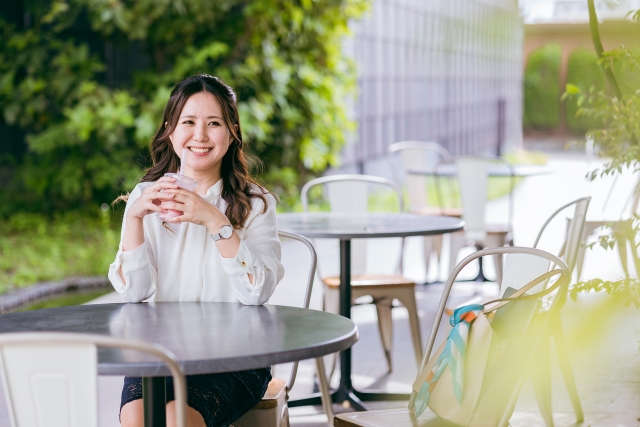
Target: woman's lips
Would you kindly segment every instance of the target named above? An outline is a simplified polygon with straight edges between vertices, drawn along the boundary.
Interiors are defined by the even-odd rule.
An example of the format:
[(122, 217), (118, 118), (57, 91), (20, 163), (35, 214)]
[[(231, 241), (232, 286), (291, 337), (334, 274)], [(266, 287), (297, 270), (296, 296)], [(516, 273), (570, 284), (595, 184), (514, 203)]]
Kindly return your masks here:
[(210, 151), (211, 151), (212, 148), (208, 147), (188, 147), (189, 150), (196, 153), (204, 153)]
[(188, 150), (195, 156), (200, 157), (205, 156), (210, 152), (212, 151), (212, 148), (206, 147), (188, 147)]

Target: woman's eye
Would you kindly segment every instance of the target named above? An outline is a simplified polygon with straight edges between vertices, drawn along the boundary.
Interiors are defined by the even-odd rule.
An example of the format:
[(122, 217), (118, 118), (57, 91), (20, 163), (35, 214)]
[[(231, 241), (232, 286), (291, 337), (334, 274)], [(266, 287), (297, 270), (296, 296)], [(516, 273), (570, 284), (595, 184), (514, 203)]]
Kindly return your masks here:
[(221, 124), (217, 121), (213, 121), (208, 124), (210, 125), (218, 126)]
[(193, 124), (193, 121), (189, 120), (187, 120), (182, 123), (184, 124)]

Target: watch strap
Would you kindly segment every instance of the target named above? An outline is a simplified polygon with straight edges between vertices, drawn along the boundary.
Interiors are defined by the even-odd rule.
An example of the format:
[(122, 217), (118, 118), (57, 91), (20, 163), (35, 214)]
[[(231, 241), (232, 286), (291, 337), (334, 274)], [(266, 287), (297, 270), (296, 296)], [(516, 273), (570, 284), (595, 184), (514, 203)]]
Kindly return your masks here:
[[(211, 234), (211, 238), (215, 241), (224, 240), (228, 239), (232, 236), (233, 232), (233, 228), (229, 223), (228, 225), (224, 225), (221, 227), (219, 232), (215, 234)], [(221, 235), (222, 230), (227, 227), (231, 228), (231, 232), (227, 238), (226, 236), (226, 238)]]

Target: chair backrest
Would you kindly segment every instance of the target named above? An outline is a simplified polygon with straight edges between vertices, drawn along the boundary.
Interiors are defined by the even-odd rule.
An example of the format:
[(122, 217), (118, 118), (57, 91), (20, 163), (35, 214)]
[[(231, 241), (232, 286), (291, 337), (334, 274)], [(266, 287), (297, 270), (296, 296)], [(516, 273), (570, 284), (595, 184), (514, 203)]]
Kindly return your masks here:
[(322, 177), (311, 180), (304, 185), (301, 190), (301, 200), (303, 209), (306, 213), (309, 208), (309, 193), (310, 189), (318, 185), (324, 185), (328, 191), (328, 194), (331, 210), (337, 212), (351, 213), (358, 212), (366, 212), (368, 209), (369, 185), (374, 184), (389, 188), (394, 191), (397, 197), (398, 207), (401, 212), (404, 211), (404, 204), (402, 196), (402, 191), (399, 185), (387, 179), (380, 177), (367, 175), (349, 174), (341, 174)]
[[(640, 202), (640, 177), (633, 187), (633, 189), (630, 195), (628, 212), (627, 212), (630, 217), (637, 213)], [(624, 211), (623, 214), (624, 216)]]
[[(278, 231), (278, 236), (282, 239), (289, 239), (298, 241), (305, 245), (309, 251), (310, 255), (310, 263), (303, 303), (302, 308), (309, 308), (310, 301), (313, 287), (317, 264), (317, 254), (314, 245), (306, 238), (300, 235), (283, 231)], [(289, 379), (286, 385), (287, 393), (293, 387), (297, 373), (298, 365), (298, 361), (293, 363)]]
[[(548, 271), (550, 266), (550, 261), (540, 257), (528, 254), (519, 254), (508, 253), (505, 257), (502, 281), (500, 285), (500, 297), (504, 296), (506, 290), (509, 288), (516, 290), (520, 288)], [(542, 291), (544, 287), (544, 283), (540, 283), (527, 293), (531, 294)]]
[[(634, 172), (633, 182), (627, 181), (625, 176), (617, 173), (612, 180), (611, 186), (609, 190), (602, 206), (599, 215), (608, 220), (627, 219), (637, 212), (638, 207), (640, 200), (640, 173)], [(593, 206), (597, 210), (599, 206)]]
[[(369, 208), (369, 202), (370, 190), (372, 186), (385, 188), (395, 193), (398, 208), (400, 212), (404, 211), (402, 191), (399, 185), (387, 179), (375, 176), (350, 174), (341, 174), (322, 177), (306, 182), (301, 191), (301, 199), (303, 208), (305, 212), (309, 210), (309, 192), (314, 186), (323, 185), (326, 189), (331, 212), (354, 213), (367, 212)], [(367, 257), (366, 242), (362, 240), (353, 240), (352, 245), (352, 259), (351, 266), (353, 274), (361, 274), (365, 271)], [(398, 258), (397, 268), (400, 272), (402, 264), (402, 249)]]
[(515, 184), (515, 171), (512, 164), (503, 159), (491, 157), (461, 157), (441, 160), (433, 169), (436, 176), (436, 186), (441, 205), (443, 203), (443, 199), (439, 173), (440, 167), (445, 164), (455, 163), (457, 167), (457, 173), (462, 209), (462, 215), (465, 221), (465, 234), (469, 239), (480, 240), (486, 238), (486, 215), (485, 210), (487, 199), (487, 184), (490, 165), (495, 164), (504, 169), (510, 178), (508, 225), (511, 226), (513, 218), (513, 191)]
[[(463, 259), (460, 263), (458, 263), (449, 276), (446, 283), (436, 312), (435, 319), (418, 374), (425, 368), (431, 354), (450, 293), (452, 287), (459, 273), (471, 262), (483, 256), (508, 254), (511, 255), (525, 255), (531, 257), (541, 258), (543, 263), (555, 265), (562, 273), (558, 279), (563, 281), (558, 289), (549, 311), (559, 310), (566, 299), (566, 295), (569, 282), (570, 272), (568, 267), (561, 259), (554, 255), (536, 248), (518, 247), (501, 247), (477, 251)], [(531, 281), (524, 277), (522, 277), (512, 283), (515, 289), (519, 289)], [(408, 407), (413, 408), (416, 394), (413, 390)], [(509, 261), (511, 257), (507, 257), (505, 264)], [(534, 293), (532, 289), (529, 293)], [(533, 277), (536, 279), (539, 275)]]
[(575, 205), (573, 215), (570, 219), (569, 225), (567, 229), (564, 242), (560, 251), (559, 255), (565, 262), (568, 266), (571, 274), (575, 267), (581, 242), (588, 209), (591, 197), (582, 197), (566, 204), (557, 209), (545, 222), (541, 228), (532, 247), (537, 247), (544, 232), (547, 227), (555, 217), (566, 209)]
[(106, 347), (139, 351), (155, 356), (167, 365), (173, 377), (176, 403), (176, 426), (186, 427), (186, 384), (184, 374), (175, 357), (167, 350), (157, 345), (139, 341), (118, 339), (100, 335), (75, 333), (44, 332), (0, 333), (0, 361), (3, 383), (12, 427), (98, 426), (97, 389), (97, 347)]
[[(411, 174), (407, 172), (412, 169), (422, 170), (434, 165), (441, 159), (451, 158), (451, 154), (442, 146), (434, 142), (420, 141), (402, 141), (390, 145), (388, 148), (396, 181), (400, 182), (404, 181), (408, 191), (410, 203), (410, 210), (417, 211), (427, 206), (427, 193), (426, 176)], [(403, 171), (403, 179), (399, 179), (401, 174), (397, 172), (397, 165), (393, 158), (396, 153), (400, 155)]]

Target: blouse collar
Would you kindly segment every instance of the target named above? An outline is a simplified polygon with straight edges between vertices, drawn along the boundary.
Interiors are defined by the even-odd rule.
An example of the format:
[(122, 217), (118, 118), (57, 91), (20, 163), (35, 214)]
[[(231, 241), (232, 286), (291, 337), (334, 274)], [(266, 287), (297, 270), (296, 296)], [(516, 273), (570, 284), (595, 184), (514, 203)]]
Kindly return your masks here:
[(220, 179), (213, 185), (209, 188), (203, 197), (203, 198), (211, 203), (212, 203), (216, 204), (220, 197), (222, 189), (222, 179)]

